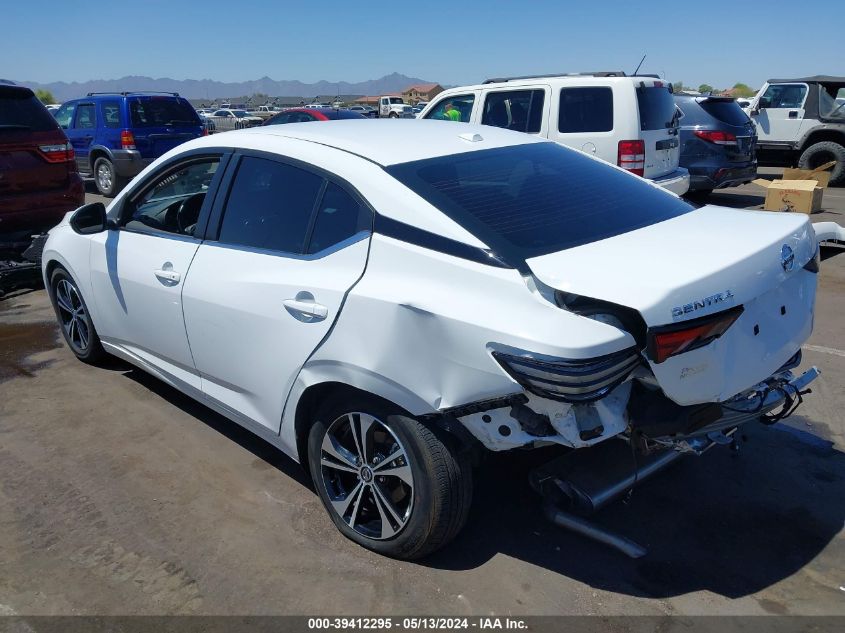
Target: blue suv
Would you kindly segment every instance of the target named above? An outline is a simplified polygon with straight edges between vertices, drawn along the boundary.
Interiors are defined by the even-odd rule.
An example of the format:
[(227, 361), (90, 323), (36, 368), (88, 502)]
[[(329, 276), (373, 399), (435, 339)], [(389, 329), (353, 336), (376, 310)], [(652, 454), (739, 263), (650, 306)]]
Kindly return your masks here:
[(206, 133), (203, 123), (191, 104), (176, 93), (121, 92), (117, 93), (89, 93), (86, 97), (65, 102), (53, 115), (72, 144), (80, 173), (93, 178), (100, 193), (108, 197), (114, 197), (129, 180), (154, 160), (177, 145)]

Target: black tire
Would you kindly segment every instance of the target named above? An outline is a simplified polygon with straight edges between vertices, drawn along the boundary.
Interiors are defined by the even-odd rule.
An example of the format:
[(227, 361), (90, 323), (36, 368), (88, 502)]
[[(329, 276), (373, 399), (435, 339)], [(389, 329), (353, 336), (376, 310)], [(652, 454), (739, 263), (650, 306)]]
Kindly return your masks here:
[(394, 112), (392, 112), (389, 114), (389, 118), (398, 118), (398, 114)]
[(61, 332), (69, 348), (79, 360), (89, 364), (100, 364), (106, 359), (107, 354), (103, 348), (90, 316), (89, 310), (75, 281), (63, 267), (57, 267), (50, 276), (49, 295), (55, 311)]
[(96, 186), (98, 190), (103, 196), (110, 197), (114, 197), (127, 184), (127, 179), (117, 175), (114, 165), (107, 157), (100, 157), (96, 159), (93, 168), (93, 174)]
[[(308, 463), (314, 486), (332, 520), (343, 535), (366, 548), (387, 556), (407, 560), (421, 558), (446, 545), (463, 527), (471, 505), (472, 475), (468, 456), (451, 445), (450, 438), (378, 399), (363, 396), (329, 400), (320, 408), (310, 429), (308, 440)], [(370, 453), (375, 455), (371, 461), (374, 465), (368, 479), (360, 460), (358, 474), (324, 466), (326, 462), (344, 465), (323, 449), (328, 432), (331, 439), (342, 437), (343, 425), (359, 425), (367, 415), (375, 419), (370, 427)], [(397, 466), (406, 472), (409, 465), (413, 482), (409, 485), (397, 475), (384, 477), (378, 473), (398, 470)], [(349, 435), (340, 443), (351, 459), (355, 459), (355, 435)], [(391, 500), (391, 512), (378, 504), (377, 492)], [(332, 503), (332, 499), (348, 508), (342, 516)], [(386, 444), (390, 447), (380, 462), (378, 448)], [(350, 491), (344, 497), (335, 494), (344, 487)], [(352, 498), (359, 485), (362, 489), (358, 499)], [(383, 458), (398, 454), (402, 456), (389, 461)], [(401, 515), (404, 524), (392, 519)], [(390, 518), (385, 529), (385, 516)]]
[(798, 166), (802, 169), (814, 169), (832, 160), (837, 161), (830, 175), (829, 185), (836, 186), (841, 186), (845, 185), (845, 146), (835, 142), (826, 141), (813, 144), (804, 150), (799, 159)]

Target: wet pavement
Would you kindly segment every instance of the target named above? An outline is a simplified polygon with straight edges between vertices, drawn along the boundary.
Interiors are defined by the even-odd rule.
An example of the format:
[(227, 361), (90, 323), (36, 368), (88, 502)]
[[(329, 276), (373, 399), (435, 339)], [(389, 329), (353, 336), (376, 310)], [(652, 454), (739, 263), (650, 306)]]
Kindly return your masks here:
[[(596, 519), (649, 547), (648, 556), (635, 561), (547, 524), (526, 479), (535, 458), (529, 452), (494, 456), (475, 473), (475, 495), (469, 523), (454, 543), (423, 562), (407, 563), (383, 558), (361, 549), (338, 535), (298, 466), (265, 442), (151, 377), (118, 361), (102, 369), (76, 362), (61, 340), (45, 291), (22, 293), (0, 300), (0, 614), (270, 614), (845, 614), (845, 317), (845, 254), (828, 251), (822, 268), (815, 331), (804, 352), (803, 369), (815, 363), (823, 372), (795, 417), (772, 427), (749, 423), (743, 429), (738, 453), (717, 447), (700, 458), (688, 457), (637, 489), (628, 501), (605, 508)], [(820, 219), (843, 219), (845, 200), (826, 195), (832, 206)], [(716, 196), (746, 203), (755, 193), (741, 190)]]

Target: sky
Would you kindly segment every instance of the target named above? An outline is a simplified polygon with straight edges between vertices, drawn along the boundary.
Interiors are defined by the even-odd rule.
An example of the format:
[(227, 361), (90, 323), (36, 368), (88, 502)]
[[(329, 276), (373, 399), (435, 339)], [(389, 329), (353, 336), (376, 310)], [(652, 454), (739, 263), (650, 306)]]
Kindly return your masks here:
[(142, 0), (106, 2), (4, 1), (0, 7), (0, 77), (39, 83), (119, 78), (128, 75), (243, 82), (265, 76), (278, 80), (359, 82), (395, 72), (448, 85), (475, 83), (494, 76), (606, 70), (633, 71), (644, 54), (648, 55), (641, 70), (695, 87), (704, 82), (721, 89), (742, 82), (756, 87), (768, 78), (822, 74), (845, 74), (844, 1), (838, 0), (814, 5), (777, 0), (751, 2), (704, 0), (694, 2), (633, 0), (579, 1), (418, 0), (409, 2), (378, 0), (298, 0)]

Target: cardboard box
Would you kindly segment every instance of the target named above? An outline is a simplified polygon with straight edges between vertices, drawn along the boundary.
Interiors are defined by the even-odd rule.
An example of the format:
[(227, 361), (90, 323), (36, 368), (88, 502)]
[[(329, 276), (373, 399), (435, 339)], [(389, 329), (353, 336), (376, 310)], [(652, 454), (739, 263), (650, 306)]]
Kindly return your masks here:
[(800, 212), (810, 214), (821, 210), (824, 189), (828, 186), (830, 175), (829, 171), (835, 164), (834, 160), (813, 170), (791, 169), (785, 169), (782, 179), (770, 181), (765, 179), (757, 179), (751, 182), (767, 190), (764, 206), (764, 210)]
[(790, 211), (810, 214), (821, 209), (822, 197), (824, 189), (818, 186), (818, 181), (812, 180), (780, 180), (770, 181), (763, 179), (757, 179), (752, 182), (768, 190), (763, 209), (774, 211)]

